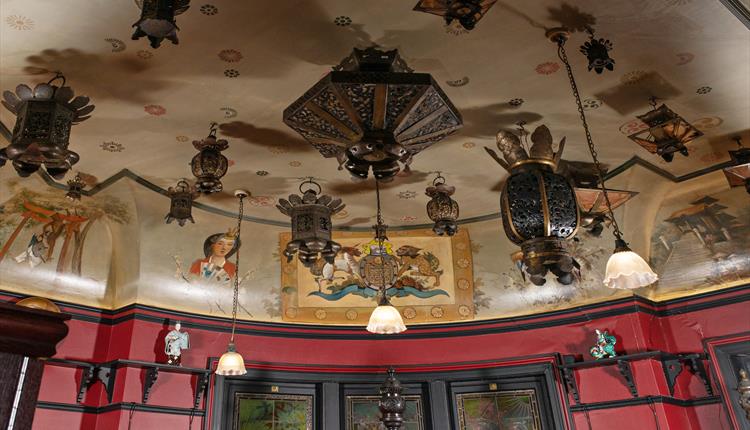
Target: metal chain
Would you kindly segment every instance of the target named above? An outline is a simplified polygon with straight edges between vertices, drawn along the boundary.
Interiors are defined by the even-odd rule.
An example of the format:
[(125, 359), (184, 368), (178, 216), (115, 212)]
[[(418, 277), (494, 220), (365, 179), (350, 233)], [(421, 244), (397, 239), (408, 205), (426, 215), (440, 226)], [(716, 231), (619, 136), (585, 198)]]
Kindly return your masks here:
[(233, 294), (232, 323), (231, 337), (230, 342), (234, 343), (234, 338), (236, 326), (238, 303), (238, 298), (239, 278), (240, 274), (239, 269), (240, 247), (241, 227), (244, 209), (244, 194), (239, 196), (239, 206), (237, 230), (236, 241), (237, 246), (235, 256), (235, 270)]
[(602, 189), (608, 211), (613, 227), (613, 233), (617, 240), (622, 240), (622, 233), (616, 220), (613, 212), (612, 207), (606, 187), (602, 168), (598, 158), (598, 154), (595, 148), (585, 115), (577, 85), (569, 62), (565, 50), (564, 45), (566, 41), (566, 37), (561, 37), (557, 39), (558, 47), (558, 56), (565, 65), (573, 94), (576, 101), (579, 114), (584, 130), (589, 150), (591, 154), (595, 167), (597, 176)]
[(378, 250), (380, 254), (381, 264), (381, 288), (382, 300), (386, 300), (386, 294), (385, 265), (385, 259), (383, 253), (383, 244), (384, 242), (382, 233), (380, 234), (383, 229), (384, 221), (382, 217), (380, 195), (379, 179), (375, 178), (376, 190), (377, 214), (376, 222), (377, 224), (376, 229), (376, 233), (378, 241)]

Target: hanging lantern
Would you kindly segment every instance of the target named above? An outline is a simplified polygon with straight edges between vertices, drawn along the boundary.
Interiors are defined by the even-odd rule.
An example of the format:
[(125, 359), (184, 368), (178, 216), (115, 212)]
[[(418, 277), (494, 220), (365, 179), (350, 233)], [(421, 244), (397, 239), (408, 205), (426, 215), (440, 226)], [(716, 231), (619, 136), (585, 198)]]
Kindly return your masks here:
[(589, 72), (594, 69), (597, 74), (601, 74), (605, 68), (611, 71), (613, 70), (615, 61), (611, 58), (610, 58), (608, 53), (613, 47), (612, 43), (608, 40), (603, 38), (595, 39), (593, 28), (587, 27), (587, 31), (589, 34), (589, 41), (585, 42), (580, 48), (580, 50), (587, 58), (589, 62), (588, 67)]
[(547, 127), (541, 124), (531, 136), (533, 144), (527, 154), (518, 136), (510, 132), (500, 131), (497, 135), (497, 145), (504, 157), (504, 161), (491, 149), (485, 148), (492, 157), (511, 174), (504, 184), (501, 196), (501, 213), (505, 232), (509, 239), (520, 246), (523, 253), (522, 260), (524, 271), (535, 285), (543, 285), (548, 272), (552, 272), (560, 283), (567, 285), (573, 282), (580, 266), (567, 252), (565, 241), (574, 236), (579, 224), (579, 213), (573, 188), (567, 179), (554, 172), (564, 149), (564, 137), (555, 154), (552, 149), (552, 137)]
[(491, 7), (495, 4), (497, 0), (420, 0), (413, 10), (432, 14), (444, 17), (447, 31), (454, 34), (462, 34), (474, 29), (475, 25), (481, 20)]
[(743, 146), (740, 138), (736, 136), (735, 140), (740, 149), (733, 151), (729, 151), (732, 163), (732, 165), (723, 169), (723, 171), (729, 183), (730, 187), (744, 186), (749, 195), (750, 193), (750, 149)]
[[(333, 199), (327, 195), (320, 195), (321, 187), (311, 178), (300, 185), (299, 190), (302, 196), (291, 194), (288, 199), (279, 199), (277, 206), (280, 212), (290, 217), (292, 221), (292, 240), (287, 244), (284, 254), (290, 263), (294, 254), (298, 254), (299, 259), (306, 267), (310, 267), (321, 257), (328, 263), (333, 264), (336, 255), (341, 248), (340, 244), (331, 240), (332, 234), (332, 227), (331, 216), (341, 211), (345, 206), (340, 199)], [(305, 185), (310, 187), (303, 191)]]
[(389, 368), (387, 372), (388, 376), (379, 389), (380, 396), (378, 404), (381, 414), (381, 421), (387, 430), (397, 430), (401, 428), (404, 422), (404, 413), (406, 405), (406, 401), (402, 395), (403, 389), (400, 382), (395, 378), (395, 369)]
[(76, 174), (75, 178), (67, 182), (68, 190), (65, 197), (72, 201), (80, 201), (82, 196), (83, 191), (85, 184), (81, 178), (80, 174)]
[(140, 19), (134, 24), (135, 30), (132, 36), (132, 40), (137, 40), (143, 37), (147, 37), (152, 48), (158, 48), (164, 39), (169, 39), (174, 45), (179, 43), (177, 35), (178, 26), (176, 24), (175, 16), (185, 12), (189, 7), (189, 0), (135, 0), (141, 11)]
[[(0, 159), (11, 161), (19, 176), (27, 177), (43, 166), (49, 175), (56, 179), (62, 179), (70, 168), (79, 161), (79, 154), (68, 150), (71, 127), (89, 118), (88, 114), (94, 110), (94, 105), (89, 105), (89, 98), (84, 96), (75, 97), (72, 88), (64, 86), (66, 81), (63, 75), (59, 73), (47, 83), (39, 84), (32, 90), (29, 86), (22, 84), (17, 86), (15, 92), (4, 91), (2, 104), (16, 116), (16, 120), (10, 145), (0, 151)], [(57, 79), (61, 79), (62, 83), (60, 87), (51, 84)]]
[(169, 212), (165, 217), (166, 223), (169, 224), (176, 219), (179, 226), (183, 226), (188, 221), (195, 223), (192, 214), (192, 210), (193, 200), (200, 195), (185, 179), (181, 179), (174, 187), (169, 187), (167, 193), (170, 198), (170, 208)]
[(636, 117), (646, 124), (648, 128), (630, 135), (629, 138), (651, 153), (659, 155), (667, 162), (672, 162), (675, 151), (687, 157), (690, 153), (685, 145), (703, 134), (679, 115), (663, 104), (657, 108), (656, 98), (651, 99), (652, 110)]
[(433, 231), (440, 236), (445, 235), (452, 236), (457, 232), (458, 228), (456, 221), (459, 215), (459, 207), (457, 202), (450, 197), (455, 191), (455, 187), (446, 185), (444, 177), (438, 173), (438, 175), (433, 182), (433, 185), (426, 189), (426, 193), (431, 199), (427, 204), (427, 212), (430, 219), (434, 222)]
[(367, 179), (370, 169), (377, 180), (390, 180), (404, 167), (410, 164), (413, 156), (462, 127), (462, 117), (431, 76), (424, 73), (414, 73), (400, 57), (397, 50), (383, 51), (371, 47), (363, 50), (357, 49), (283, 112), (283, 122), (307, 139), (325, 158), (334, 158), (356, 178)]
[(191, 161), (192, 174), (197, 178), (195, 189), (199, 192), (205, 194), (210, 194), (219, 192), (224, 188), (220, 180), (227, 172), (228, 166), (228, 159), (220, 153), (229, 147), (227, 140), (223, 139), (217, 139), (216, 135), (217, 131), (217, 124), (212, 122), (209, 135), (204, 139), (200, 141), (193, 141), (194, 147), (200, 151)]

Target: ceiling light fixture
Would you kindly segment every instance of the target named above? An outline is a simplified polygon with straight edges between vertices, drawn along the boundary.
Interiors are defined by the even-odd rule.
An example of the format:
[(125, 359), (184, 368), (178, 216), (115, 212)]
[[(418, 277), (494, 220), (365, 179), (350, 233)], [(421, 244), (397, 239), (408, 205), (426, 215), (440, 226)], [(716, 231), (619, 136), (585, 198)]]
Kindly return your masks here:
[[(68, 150), (71, 127), (89, 118), (90, 114), (96, 106), (88, 104), (90, 100), (85, 96), (74, 97), (74, 91), (65, 85), (67, 79), (59, 72), (46, 83), (38, 84), (33, 90), (25, 84), (18, 85), (14, 92), (4, 90), (2, 103), (16, 118), (10, 145), (0, 150), (0, 166), (10, 160), (20, 177), (27, 177), (43, 166), (49, 175), (56, 179), (62, 179), (72, 166), (78, 162), (80, 156), (75, 152)], [(58, 79), (63, 80), (60, 87), (51, 84)]]
[(368, 245), (365, 251), (366, 255), (360, 260), (360, 275), (368, 287), (377, 290), (378, 304), (371, 314), (367, 328), (369, 332), (377, 334), (399, 334), (407, 329), (399, 312), (389, 301), (387, 290), (397, 281), (399, 265), (397, 259), (392, 254), (391, 248), (386, 235), (387, 226), (384, 224), (381, 211), (379, 180), (375, 180), (376, 190), (377, 212), (375, 229), (375, 237)]
[[(332, 224), (331, 217), (342, 210), (345, 206), (340, 199), (334, 199), (327, 195), (320, 195), (322, 190), (319, 184), (310, 177), (299, 186), (300, 195), (291, 194), (287, 199), (279, 199), (276, 206), (279, 211), (291, 218), (292, 237), (283, 253), (289, 263), (296, 253), (305, 267), (310, 267), (321, 257), (328, 263), (333, 264), (336, 255), (341, 248), (340, 244), (332, 240)], [(309, 187), (303, 190), (305, 186)]]
[[(552, 272), (562, 285), (570, 285), (576, 278), (581, 266), (569, 255), (565, 241), (575, 235), (579, 222), (579, 212), (574, 191), (568, 180), (555, 172), (561, 158), (565, 142), (564, 138), (560, 141), (556, 154), (552, 148), (552, 136), (546, 125), (540, 125), (530, 137), (533, 143), (528, 152), (517, 135), (511, 132), (501, 131), (497, 133), (497, 146), (505, 159), (500, 158), (492, 149), (484, 147), (492, 158), (511, 174), (503, 186), (501, 197), (501, 214), (506, 235), (513, 242), (521, 246), (522, 257), (519, 261), (524, 277), (528, 274), (532, 283), (540, 286), (545, 284), (547, 272)], [(523, 122), (519, 126), (519, 133), (528, 145)]]
[(74, 179), (68, 181), (67, 184), (68, 186), (66, 196), (69, 200), (74, 201), (80, 201), (82, 196), (85, 185), (79, 173), (75, 175)]
[(400, 382), (395, 376), (395, 368), (389, 368), (387, 372), (387, 378), (379, 389), (380, 397), (378, 402), (378, 406), (381, 413), (381, 422), (387, 430), (397, 430), (401, 428), (404, 422), (404, 413), (406, 406), (406, 401), (402, 395), (403, 389)]
[(729, 152), (731, 159), (732, 165), (723, 169), (725, 175), (730, 186), (731, 187), (742, 186), (743, 184), (746, 190), (750, 195), (750, 148), (744, 147), (742, 143), (741, 138), (738, 136), (733, 138), (738, 145), (739, 149)]
[(210, 126), (210, 133), (205, 139), (198, 141), (193, 141), (194, 146), (200, 152), (192, 158), (191, 163), (192, 174), (197, 178), (195, 187), (198, 192), (205, 194), (210, 194), (222, 191), (223, 187), (220, 179), (227, 173), (228, 167), (228, 159), (221, 152), (229, 147), (227, 140), (223, 139), (217, 139), (216, 135), (218, 123), (213, 122)]
[(658, 280), (658, 276), (653, 271), (645, 260), (630, 249), (625, 241), (613, 212), (612, 204), (605, 184), (603, 172), (588, 125), (581, 100), (571, 67), (564, 47), (569, 35), (569, 31), (559, 28), (548, 30), (547, 35), (558, 47), (558, 56), (566, 67), (571, 88), (573, 93), (588, 145), (607, 209), (607, 214), (612, 223), (615, 240), (615, 247), (614, 252), (607, 263), (604, 283), (607, 287), (617, 289), (633, 289), (647, 286), (652, 284)]
[(648, 128), (630, 135), (629, 138), (651, 153), (659, 155), (667, 162), (671, 162), (676, 151), (684, 156), (688, 156), (689, 152), (686, 144), (703, 135), (701, 131), (697, 129), (678, 114), (663, 104), (657, 108), (657, 97), (650, 97), (651, 111), (636, 117), (646, 124)]
[(446, 235), (453, 236), (458, 231), (457, 219), (459, 215), (459, 206), (457, 202), (451, 198), (455, 191), (455, 187), (446, 185), (446, 181), (439, 171), (437, 176), (433, 181), (432, 186), (427, 187), (426, 193), (431, 199), (427, 204), (427, 213), (430, 219), (434, 222), (433, 231), (440, 236)]
[(440, 16), (444, 17), (446, 25), (446, 31), (457, 35), (469, 32), (474, 29), (479, 20), (481, 20), (491, 7), (495, 4), (497, 0), (420, 0), (413, 10)]
[(403, 167), (405, 171), (415, 155), (462, 127), (462, 117), (429, 73), (413, 73), (396, 50), (384, 51), (371, 47), (366, 49), (357, 49), (297, 100), (284, 110), (283, 121), (307, 140), (326, 158), (337, 158), (341, 167), (349, 171), (354, 178), (366, 179), (371, 169), (376, 179), (385, 181), (393, 178)]
[[(238, 246), (235, 255), (235, 274), (233, 280), (233, 298), (231, 335), (227, 350), (219, 359), (215, 373), (222, 376), (236, 376), (243, 375), (247, 373), (242, 355), (236, 352), (235, 337), (238, 303), (239, 275), (239, 262), (240, 246)], [(237, 232), (236, 239), (240, 240), (241, 227), (244, 210), (243, 200), (251, 194), (245, 190), (236, 190), (234, 193), (239, 200), (239, 208), (237, 222)]]
[(179, 43), (177, 35), (179, 28), (176, 23), (175, 16), (185, 12), (189, 7), (189, 0), (134, 0), (141, 11), (140, 19), (132, 26), (136, 28), (132, 36), (132, 40), (137, 40), (143, 37), (147, 37), (152, 48), (157, 49), (164, 39), (169, 39), (174, 45)]
[(170, 224), (172, 221), (177, 220), (179, 226), (183, 226), (188, 221), (195, 223), (192, 214), (192, 207), (194, 199), (200, 195), (186, 179), (180, 179), (174, 187), (168, 187), (167, 194), (170, 198), (170, 208), (169, 212), (165, 217), (166, 224)]
[(609, 57), (608, 51), (612, 50), (613, 46), (609, 40), (602, 38), (596, 39), (595, 37), (593, 28), (587, 25), (586, 30), (589, 35), (589, 41), (585, 42), (580, 48), (580, 50), (587, 58), (589, 62), (588, 67), (588, 71), (595, 70), (596, 74), (601, 74), (605, 68), (611, 71), (613, 70), (615, 61)]

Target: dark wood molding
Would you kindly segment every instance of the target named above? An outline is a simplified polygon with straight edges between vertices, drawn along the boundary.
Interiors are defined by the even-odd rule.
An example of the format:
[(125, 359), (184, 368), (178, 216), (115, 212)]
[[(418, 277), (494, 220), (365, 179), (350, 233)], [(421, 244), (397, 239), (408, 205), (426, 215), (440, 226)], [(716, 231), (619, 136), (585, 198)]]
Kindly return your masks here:
[(55, 355), (57, 344), (68, 334), (68, 328), (65, 322), (71, 318), (70, 314), (52, 312), (20, 306), (14, 304), (0, 302), (0, 352), (4, 352), (37, 358), (51, 357)]

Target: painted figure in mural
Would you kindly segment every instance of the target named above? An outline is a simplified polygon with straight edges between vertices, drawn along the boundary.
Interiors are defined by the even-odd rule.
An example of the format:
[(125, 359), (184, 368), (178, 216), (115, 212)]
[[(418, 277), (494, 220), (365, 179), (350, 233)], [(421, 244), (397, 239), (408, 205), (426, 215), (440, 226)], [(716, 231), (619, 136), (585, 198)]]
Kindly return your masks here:
[(219, 233), (209, 236), (205, 241), (203, 246), (205, 258), (197, 260), (190, 266), (190, 273), (199, 277), (202, 279), (216, 281), (222, 283), (228, 283), (235, 274), (236, 270), (236, 266), (228, 260), (237, 250), (241, 244), (237, 236), (235, 229), (231, 229), (226, 233)]
[(616, 343), (616, 339), (615, 336), (609, 334), (607, 330), (601, 331), (597, 329), (596, 332), (597, 337), (596, 344), (590, 348), (590, 355), (596, 359), (609, 358), (615, 357), (616, 353), (614, 347)]
[(181, 331), (181, 324), (178, 320), (175, 325), (174, 329), (167, 334), (165, 338), (165, 352), (168, 358), (167, 364), (179, 366), (181, 365), (181, 360), (182, 350), (189, 349), (189, 334)]
[(42, 263), (47, 261), (46, 253), (49, 248), (48, 238), (50, 234), (49, 230), (44, 227), (41, 231), (33, 234), (25, 250), (20, 254), (14, 258), (17, 263), (22, 263), (27, 262), (32, 269)]
[(397, 275), (400, 276), (409, 271), (414, 271), (416, 275), (435, 278), (434, 287), (440, 286), (440, 277), (444, 271), (440, 267), (440, 263), (433, 253), (425, 251), (421, 253), (422, 249), (407, 245), (397, 248), (396, 254), (400, 259), (401, 267)]
[[(310, 269), (315, 278), (319, 291), (322, 291), (323, 284), (330, 284), (336, 279), (346, 279), (358, 275), (359, 264), (356, 258), (360, 257), (362, 254), (358, 246), (352, 247), (342, 247), (337, 254), (333, 264), (327, 262), (323, 259), (318, 259)], [(335, 276), (337, 272), (343, 272), (346, 276)]]

